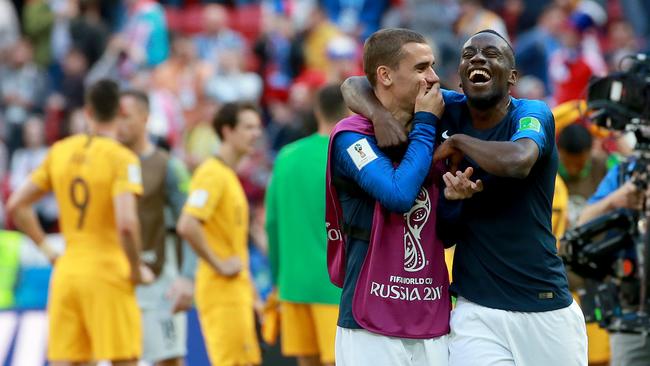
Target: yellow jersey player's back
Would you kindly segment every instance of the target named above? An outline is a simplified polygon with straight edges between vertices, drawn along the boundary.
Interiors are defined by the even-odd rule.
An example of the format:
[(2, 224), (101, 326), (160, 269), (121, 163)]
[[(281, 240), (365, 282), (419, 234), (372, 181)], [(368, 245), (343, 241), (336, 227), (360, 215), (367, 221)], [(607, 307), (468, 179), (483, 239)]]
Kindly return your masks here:
[(52, 148), (43, 164), (32, 175), (32, 181), (44, 191), (53, 191), (60, 209), (60, 227), (66, 243), (66, 250), (63, 256), (58, 259), (57, 272), (103, 276), (124, 282), (129, 282), (130, 266), (120, 242), (114, 214), (113, 197), (126, 192), (141, 194), (142, 189), (139, 160), (131, 151), (113, 140), (105, 137), (89, 135), (77, 135), (58, 142)]
[[(139, 258), (140, 238), (136, 196), (142, 193), (139, 159), (130, 151), (110, 138), (117, 136), (117, 117), (120, 90), (114, 81), (102, 80), (89, 87), (86, 94), (86, 110), (93, 135), (79, 135), (67, 138), (53, 145), (45, 160), (25, 183), (9, 199), (8, 210), (18, 228), (33, 240), (55, 264), (50, 284), (48, 306), (49, 334), (48, 359), (53, 366), (109, 360), (116, 366), (135, 366), (141, 354), (141, 322), (134, 287), (138, 283), (152, 280), (150, 272), (141, 263)], [(64, 253), (59, 259), (48, 245), (45, 234), (34, 213), (33, 205), (48, 192), (54, 192), (60, 211), (60, 224), (67, 247)]]

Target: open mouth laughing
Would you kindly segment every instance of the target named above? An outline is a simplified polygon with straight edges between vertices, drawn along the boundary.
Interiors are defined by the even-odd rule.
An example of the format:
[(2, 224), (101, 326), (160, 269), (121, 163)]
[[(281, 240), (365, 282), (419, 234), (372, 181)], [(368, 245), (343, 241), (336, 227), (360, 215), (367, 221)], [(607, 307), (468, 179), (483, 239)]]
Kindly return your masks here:
[(482, 85), (486, 84), (491, 81), (492, 76), (491, 75), (489, 71), (485, 69), (473, 69), (469, 71), (468, 76), (469, 81), (476, 85)]

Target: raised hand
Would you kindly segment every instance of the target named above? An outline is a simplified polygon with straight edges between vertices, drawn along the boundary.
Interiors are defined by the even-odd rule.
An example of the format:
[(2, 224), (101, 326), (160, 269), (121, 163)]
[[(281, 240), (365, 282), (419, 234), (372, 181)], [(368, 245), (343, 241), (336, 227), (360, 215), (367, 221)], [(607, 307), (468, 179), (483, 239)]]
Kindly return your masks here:
[(481, 192), (483, 189), (483, 184), (481, 180), (477, 180), (476, 182), (472, 182), (470, 178), (473, 173), (473, 167), (469, 167), (463, 172), (457, 170), (455, 175), (450, 172), (444, 173), (443, 178), (446, 186), (444, 190), (445, 198), (449, 200), (457, 200), (470, 198), (475, 194)]

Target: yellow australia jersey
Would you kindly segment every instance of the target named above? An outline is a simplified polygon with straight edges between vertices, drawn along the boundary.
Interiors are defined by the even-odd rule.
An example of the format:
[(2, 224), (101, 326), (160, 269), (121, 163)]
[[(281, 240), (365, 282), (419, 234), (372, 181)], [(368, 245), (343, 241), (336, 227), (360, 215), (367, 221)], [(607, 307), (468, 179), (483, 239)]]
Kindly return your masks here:
[(209, 247), (220, 259), (226, 259), (233, 256), (238, 256), (242, 262), (243, 268), (239, 274), (231, 278), (225, 277), (216, 272), (203, 260), (199, 261), (196, 283), (197, 293), (197, 302), (208, 304), (230, 304), (253, 303), (253, 289), (248, 268), (249, 255), (247, 246), (249, 211), (246, 197), (238, 178), (233, 170), (216, 158), (211, 157), (199, 166), (194, 173), (190, 185), (190, 191), (183, 212), (198, 219), (202, 222), (205, 236)]
[(568, 218), (568, 203), (569, 199), (568, 190), (565, 183), (559, 175), (556, 176), (554, 194), (552, 208), (552, 229), (553, 233), (556, 238), (558, 247), (559, 247), (559, 241), (564, 234), (567, 228)]
[(42, 165), (32, 173), (31, 181), (43, 190), (54, 192), (59, 207), (61, 230), (66, 243), (66, 250), (62, 257), (57, 260), (56, 269), (59, 274), (77, 274), (109, 277), (128, 281), (130, 273), (129, 263), (120, 241), (114, 217), (113, 197), (125, 193), (142, 194), (140, 163), (137, 156), (114, 140), (105, 137), (84, 135), (76, 135), (60, 141), (53, 145)]

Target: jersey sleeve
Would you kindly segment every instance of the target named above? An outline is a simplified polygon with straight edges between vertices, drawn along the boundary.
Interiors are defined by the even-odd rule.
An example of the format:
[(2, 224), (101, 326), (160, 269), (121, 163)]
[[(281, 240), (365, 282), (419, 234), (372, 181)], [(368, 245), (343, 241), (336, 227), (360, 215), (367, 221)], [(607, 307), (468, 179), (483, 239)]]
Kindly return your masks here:
[(526, 138), (533, 140), (537, 144), (539, 152), (538, 158), (551, 152), (553, 144), (549, 139), (554, 139), (554, 120), (552, 114), (546, 105), (542, 102), (535, 101), (534, 103), (530, 103), (522, 107), (522, 111), (519, 112), (515, 118), (515, 131), (510, 141), (515, 141)]
[(112, 196), (114, 197), (124, 193), (132, 193), (140, 196), (143, 193), (141, 166), (139, 160), (136, 155), (127, 150), (125, 150), (110, 159), (114, 162), (115, 174), (115, 178), (112, 187)]
[(52, 190), (52, 185), (50, 172), (51, 156), (54, 150), (50, 149), (42, 163), (32, 172), (30, 178), (31, 182), (38, 186), (42, 190), (47, 192)]
[(415, 116), (413, 129), (409, 135), (409, 145), (405, 154), (399, 165), (394, 166), (393, 161), (379, 149), (374, 138), (356, 132), (342, 132), (335, 137), (333, 155), (335, 171), (358, 184), (362, 189), (388, 209), (395, 212), (406, 212), (411, 208), (419, 190), (430, 169), (435, 141), (435, 129), (434, 124), (437, 119), (434, 115), (429, 113), (419, 112)]
[(221, 197), (223, 189), (223, 185), (218, 178), (218, 174), (211, 174), (203, 166), (198, 169), (191, 181), (188, 197), (182, 212), (203, 221), (210, 217), (217, 205)]

